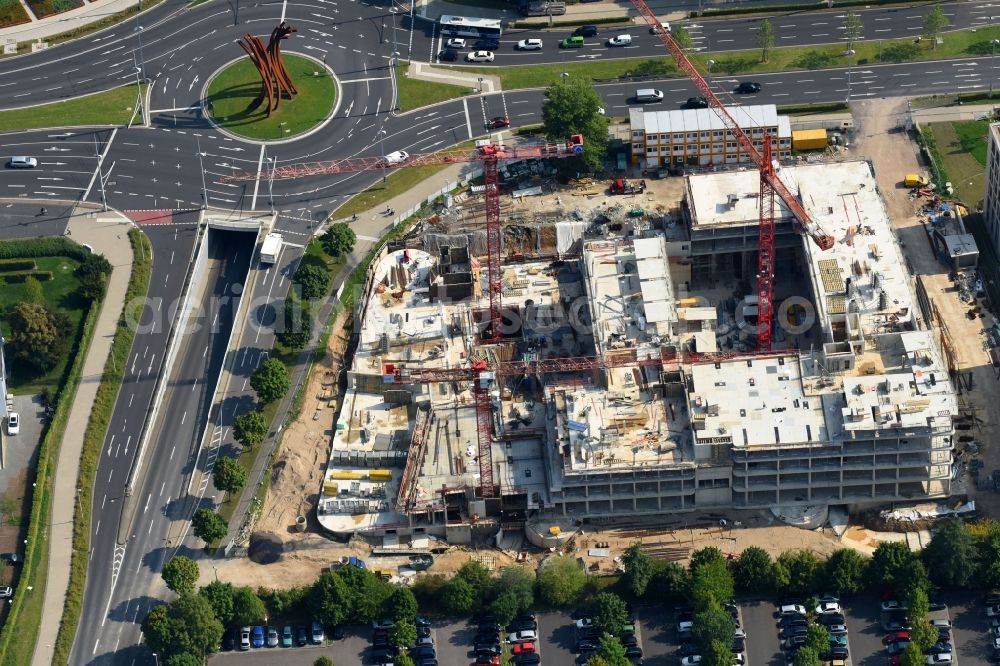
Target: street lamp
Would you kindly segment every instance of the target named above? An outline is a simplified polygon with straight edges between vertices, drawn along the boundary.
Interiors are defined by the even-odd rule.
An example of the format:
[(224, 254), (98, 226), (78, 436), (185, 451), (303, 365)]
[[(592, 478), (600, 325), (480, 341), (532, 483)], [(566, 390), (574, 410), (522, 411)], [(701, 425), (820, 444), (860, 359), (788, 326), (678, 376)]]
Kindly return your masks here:
[(992, 39), (990, 43), (991, 43), (990, 80), (989, 91), (989, 96), (992, 97), (994, 84), (994, 62), (996, 50), (996, 46), (1000, 44), (1000, 40), (996, 39)]
[(483, 88), (484, 78), (482, 77), (478, 77), (479, 91), (481, 95), (484, 91), (484, 86)]
[(138, 36), (139, 48), (139, 55), (142, 78), (145, 79), (145, 68), (143, 47), (142, 40), (142, 36), (143, 28), (140, 24), (134, 30)]
[(396, 52), (396, 16), (397, 10), (394, 6), (389, 8), (389, 10), (392, 16), (392, 35), (393, 51)]
[(711, 69), (712, 67), (715, 63), (715, 61), (711, 59), (708, 59), (707, 61), (708, 73), (711, 74)]
[(157, 666), (159, 666), (158, 655), (158, 654), (154, 652), (154, 653), (151, 654), (154, 656), (155, 664)]
[(387, 183), (387, 178), (386, 171), (387, 161), (385, 157), (384, 144), (384, 139), (387, 133), (385, 129), (379, 129), (377, 136), (379, 137), (380, 145), (380, 150), (382, 154), (382, 163), (383, 183), (383, 187), (386, 187)]

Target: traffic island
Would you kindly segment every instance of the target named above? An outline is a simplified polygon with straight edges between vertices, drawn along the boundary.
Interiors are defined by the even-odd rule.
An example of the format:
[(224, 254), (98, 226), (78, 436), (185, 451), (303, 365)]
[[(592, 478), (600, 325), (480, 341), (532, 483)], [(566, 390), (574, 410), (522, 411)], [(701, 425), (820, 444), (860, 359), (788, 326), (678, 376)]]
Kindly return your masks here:
[(337, 98), (337, 87), (331, 72), (317, 60), (293, 54), (284, 54), (284, 64), (299, 90), (293, 98), (283, 97), (268, 116), (267, 99), (254, 108), (254, 102), (261, 90), (260, 74), (252, 62), (245, 58), (235, 61), (217, 71), (209, 80), (204, 97), (204, 107), (207, 114), (216, 125), (234, 135), (257, 141), (279, 141), (301, 137), (323, 124), (332, 116)]

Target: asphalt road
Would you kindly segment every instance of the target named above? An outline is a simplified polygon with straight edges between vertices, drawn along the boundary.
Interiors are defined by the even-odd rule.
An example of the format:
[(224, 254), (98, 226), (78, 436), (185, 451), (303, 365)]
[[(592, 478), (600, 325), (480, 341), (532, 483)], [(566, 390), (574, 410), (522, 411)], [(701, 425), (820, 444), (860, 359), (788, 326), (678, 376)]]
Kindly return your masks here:
[[(121, 401), (130, 400), (129, 381), (143, 382), (144, 397), (151, 393), (157, 364), (162, 362), (168, 325), (159, 326), (160, 333), (137, 336), (132, 355), (133, 361), (109, 431), (107, 449), (101, 458), (95, 495), (92, 565), (89, 572), (83, 612), (70, 664), (131, 664), (135, 658), (148, 659), (148, 652), (138, 646), (139, 623), (156, 599), (150, 590), (167, 558), (179, 552), (195, 555), (194, 549), (180, 548), (168, 537), (175, 522), (183, 524), (197, 508), (198, 498), (190, 492), (189, 485), (197, 449), (214, 395), (206, 379), (217, 376), (224, 357), (240, 288), (250, 263), (253, 233), (209, 231), (208, 261), (200, 315), (192, 318), (172, 370), (143, 463), (149, 471), (141, 477), (133, 493), (136, 509), (131, 529), (124, 529), (125, 545), (118, 546), (116, 536), (124, 485), (131, 468), (143, 419), (134, 415), (148, 413), (148, 396), (136, 406), (126, 407)], [(162, 275), (164, 284), (173, 285), (186, 274), (189, 254), (185, 254), (176, 277), (156, 273), (150, 283), (153, 290)], [(149, 228), (150, 236), (186, 231), (191, 236), (191, 226)], [(143, 358), (154, 334), (159, 344), (157, 358)], [(162, 307), (150, 312), (150, 316), (171, 312), (166, 299)], [(161, 264), (167, 272), (171, 263), (154, 259), (154, 266)], [(168, 300), (178, 297), (181, 289), (176, 285)]]

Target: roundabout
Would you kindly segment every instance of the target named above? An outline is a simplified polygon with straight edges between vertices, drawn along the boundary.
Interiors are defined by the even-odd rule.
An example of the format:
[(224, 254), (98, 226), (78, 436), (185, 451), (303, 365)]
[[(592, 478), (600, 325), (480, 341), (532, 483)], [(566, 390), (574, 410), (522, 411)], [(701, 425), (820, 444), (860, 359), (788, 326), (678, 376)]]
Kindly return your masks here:
[(266, 99), (255, 107), (254, 102), (261, 90), (260, 76), (252, 62), (246, 58), (235, 60), (213, 73), (207, 84), (203, 98), (206, 115), (219, 129), (239, 138), (260, 142), (273, 142), (299, 138), (322, 126), (332, 117), (337, 101), (337, 85), (329, 69), (318, 61), (302, 55), (287, 53), (284, 58), (287, 69), (299, 91), (294, 97), (282, 96), (276, 108), (268, 116)]

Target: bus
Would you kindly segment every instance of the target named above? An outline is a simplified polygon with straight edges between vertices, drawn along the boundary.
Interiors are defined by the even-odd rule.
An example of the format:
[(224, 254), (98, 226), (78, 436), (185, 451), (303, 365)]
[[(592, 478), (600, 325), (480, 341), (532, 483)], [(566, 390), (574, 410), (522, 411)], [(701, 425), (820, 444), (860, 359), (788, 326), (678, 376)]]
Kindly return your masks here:
[(502, 32), (502, 22), (498, 19), (485, 19), (481, 18), (444, 15), (439, 20), (440, 31), (442, 35), (460, 37), (482, 38), (499, 40)]

